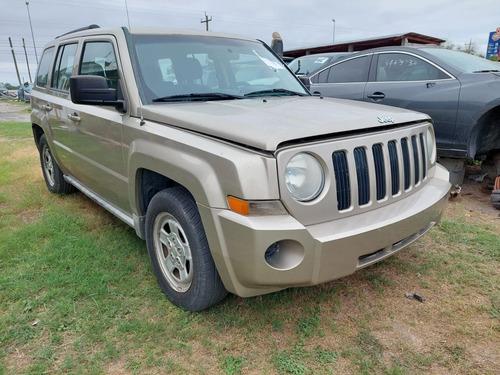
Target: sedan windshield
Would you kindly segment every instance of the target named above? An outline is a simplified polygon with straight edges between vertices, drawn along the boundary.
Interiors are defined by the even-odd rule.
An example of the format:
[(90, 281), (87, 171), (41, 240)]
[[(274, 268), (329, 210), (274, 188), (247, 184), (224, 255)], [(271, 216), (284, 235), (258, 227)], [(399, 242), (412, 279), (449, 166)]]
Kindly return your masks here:
[(137, 77), (142, 88), (142, 98), (147, 104), (156, 103), (192, 101), (233, 100), (259, 96), (289, 96), (291, 92), (300, 95), (309, 95), (294, 75), (290, 73), (281, 60), (277, 58), (260, 42), (233, 38), (192, 35), (132, 35), (136, 57)]
[(495, 72), (500, 71), (500, 63), (491, 61), (483, 58), (462, 52), (440, 48), (422, 48), (422, 50), (437, 57), (458, 69), (468, 73)]

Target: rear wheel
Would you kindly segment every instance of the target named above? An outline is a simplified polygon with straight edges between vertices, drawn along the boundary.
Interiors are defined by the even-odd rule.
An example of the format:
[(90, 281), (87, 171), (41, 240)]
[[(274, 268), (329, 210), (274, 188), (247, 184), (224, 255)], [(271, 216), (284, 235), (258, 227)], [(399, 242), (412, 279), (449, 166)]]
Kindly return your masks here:
[(149, 255), (155, 275), (163, 292), (170, 301), (176, 305), (190, 311), (199, 311), (207, 308), (222, 300), (227, 294), (213, 261), (199, 213), (195, 203), (187, 191), (181, 187), (173, 187), (159, 192), (154, 196), (149, 205), (146, 217), (146, 240)]
[(40, 160), (43, 174), (48, 190), (53, 193), (60, 194), (66, 194), (70, 193), (74, 191), (74, 187), (70, 184), (65, 181), (63, 174), (53, 157), (51, 152), (45, 135), (42, 135), (39, 144)]

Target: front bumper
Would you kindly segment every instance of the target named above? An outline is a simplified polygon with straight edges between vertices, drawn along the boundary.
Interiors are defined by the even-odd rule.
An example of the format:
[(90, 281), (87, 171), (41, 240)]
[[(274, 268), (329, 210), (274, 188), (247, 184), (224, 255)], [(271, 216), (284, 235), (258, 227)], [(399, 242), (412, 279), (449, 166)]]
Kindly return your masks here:
[[(280, 216), (246, 217), (227, 210), (213, 209), (203, 206), (199, 206), (215, 263), (227, 290), (242, 297), (248, 297), (267, 293), (295, 286), (307, 286), (327, 282), (351, 274), (357, 270), (388, 257), (416, 240), (440, 220), (448, 195), (450, 187), (446, 170), (438, 165), (433, 177), (421, 189), (394, 203), (363, 213), (314, 225), (304, 226), (292, 217), (287, 215)], [(279, 251), (275, 262), (272, 267), (265, 258), (266, 250), (275, 243), (279, 243)]]

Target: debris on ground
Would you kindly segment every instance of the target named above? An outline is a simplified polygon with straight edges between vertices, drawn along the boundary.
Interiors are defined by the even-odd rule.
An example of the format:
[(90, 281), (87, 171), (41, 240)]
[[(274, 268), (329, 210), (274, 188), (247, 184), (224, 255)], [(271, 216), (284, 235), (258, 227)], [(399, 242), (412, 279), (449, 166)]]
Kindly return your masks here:
[(450, 198), (455, 198), (460, 194), (462, 189), (461, 186), (457, 185), (455, 185), (450, 191)]
[(482, 183), (484, 179), (488, 174), (489, 173), (484, 173), (486, 174), (479, 174), (469, 175), (468, 178), (470, 180), (472, 180), (479, 183)]
[(425, 298), (415, 293), (410, 293), (406, 292), (405, 294), (406, 298), (410, 299), (414, 299), (422, 303), (425, 302)]

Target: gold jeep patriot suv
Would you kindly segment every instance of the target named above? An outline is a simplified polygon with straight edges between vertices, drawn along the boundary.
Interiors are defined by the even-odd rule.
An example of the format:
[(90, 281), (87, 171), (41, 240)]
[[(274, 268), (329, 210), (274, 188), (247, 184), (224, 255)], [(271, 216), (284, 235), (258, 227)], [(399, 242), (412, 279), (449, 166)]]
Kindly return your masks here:
[(436, 162), (435, 138), (431, 119), (424, 114), (385, 106), (312, 96), (281, 60), (261, 41), (217, 33), (154, 29), (100, 28), (94, 25), (58, 37), (44, 48), (31, 98), (33, 131), (47, 188), (57, 194), (69, 193), (76, 188), (135, 229), (138, 237), (145, 238), (152, 267), (163, 292), (172, 303), (191, 311), (200, 311), (222, 300), (230, 292), (246, 298), (291, 287), (315, 285), (343, 277), (394, 254), (426, 233), (440, 218), (449, 192), (448, 172)]

